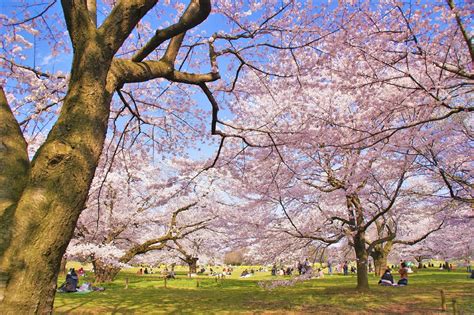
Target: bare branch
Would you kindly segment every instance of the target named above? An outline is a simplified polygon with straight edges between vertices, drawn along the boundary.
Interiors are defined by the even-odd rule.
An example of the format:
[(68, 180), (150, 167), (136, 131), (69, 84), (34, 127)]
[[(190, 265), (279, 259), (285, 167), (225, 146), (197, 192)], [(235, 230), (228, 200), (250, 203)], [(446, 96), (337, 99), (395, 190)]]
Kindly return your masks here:
[(438, 227), (426, 233), (422, 236), (414, 240), (408, 241), (398, 240), (396, 240), (392, 243), (396, 244), (413, 245), (424, 240), (425, 239), (431, 234), (441, 229), (444, 223), (444, 220), (443, 220)]
[(31, 17), (20, 22), (13, 23), (5, 25), (6, 26), (16, 26), (27, 23), (34, 20), (39, 17), (43, 16), (55, 3), (56, 5), (57, 0), (53, 0), (52, 2), (47, 5), (45, 9), (44, 9), (39, 13)]

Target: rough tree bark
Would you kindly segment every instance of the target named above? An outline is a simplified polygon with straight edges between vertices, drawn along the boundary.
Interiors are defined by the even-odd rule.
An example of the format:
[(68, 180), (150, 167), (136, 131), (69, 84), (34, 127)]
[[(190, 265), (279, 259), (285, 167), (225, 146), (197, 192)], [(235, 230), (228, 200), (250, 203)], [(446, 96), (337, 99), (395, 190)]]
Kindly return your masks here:
[(96, 283), (112, 282), (118, 274), (121, 269), (122, 268), (110, 265), (109, 265), (99, 260), (93, 260), (92, 263), (94, 268), (95, 280)]
[[(27, 145), (16, 120), (8, 104), (3, 88), (0, 85), (0, 257), (4, 257), (5, 253), (11, 242), (13, 229), (9, 228), (13, 225), (14, 216), (16, 205), (26, 185), (30, 168), (30, 164), (27, 152)], [(9, 276), (6, 269), (0, 267), (0, 302), (3, 298)]]
[(379, 244), (375, 246), (370, 255), (373, 258), (374, 262), (375, 275), (380, 276), (383, 274), (387, 266), (387, 262), (388, 256), (391, 250), (393, 245), (392, 241), (388, 241), (383, 244)]
[(358, 232), (354, 237), (354, 247), (356, 256), (357, 266), (357, 291), (366, 291), (369, 289), (368, 274), (368, 253), (366, 247), (365, 236), (365, 232)]
[(355, 193), (346, 196), (347, 207), (350, 220), (349, 221), (352, 230), (354, 234), (353, 239), (353, 246), (356, 254), (357, 270), (357, 285), (356, 289), (359, 291), (366, 291), (369, 289), (368, 274), (368, 250), (366, 244), (366, 230), (367, 228), (364, 224), (364, 214), (361, 202), (357, 194)]
[(72, 236), (76, 223), (87, 197), (88, 192), (102, 148), (105, 137), (109, 112), (109, 105), (112, 95), (105, 86), (108, 69), (111, 61), (104, 57), (99, 45), (96, 41), (88, 41), (75, 46), (74, 68), (69, 85), (69, 90), (64, 102), (59, 119), (31, 162), (31, 169), (26, 186), (15, 209), (12, 240), (2, 260), (2, 270), (8, 270), (9, 278), (2, 307), (2, 312), (50, 312), (52, 306), (61, 259)]

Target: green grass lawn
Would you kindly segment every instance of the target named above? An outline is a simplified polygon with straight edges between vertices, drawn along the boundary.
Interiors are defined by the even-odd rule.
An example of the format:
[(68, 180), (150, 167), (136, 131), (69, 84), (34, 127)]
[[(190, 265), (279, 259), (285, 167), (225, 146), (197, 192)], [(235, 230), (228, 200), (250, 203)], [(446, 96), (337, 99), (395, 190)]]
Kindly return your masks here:
[[(410, 275), (408, 287), (377, 287), (378, 278), (370, 277), (371, 290), (363, 295), (355, 291), (356, 277), (337, 275), (301, 282), (292, 287), (279, 287), (270, 291), (260, 288), (257, 284), (261, 280), (284, 279), (285, 277), (272, 277), (269, 272), (256, 273), (253, 278), (239, 279), (240, 269), (236, 269), (231, 277), (217, 281), (213, 278), (205, 276), (189, 279), (181, 272), (175, 280), (168, 280), (166, 289), (163, 280), (159, 275), (135, 275), (135, 268), (121, 272), (115, 282), (103, 285), (106, 291), (85, 294), (75, 293), (57, 293), (55, 303), (55, 313), (80, 314), (113, 314), (134, 313), (138, 314), (173, 313), (219, 314), (226, 313), (298, 313), (302, 314), (315, 313), (372, 313), (395, 314), (415, 313), (424, 314), (441, 313), (440, 289), (444, 289), (446, 293), (449, 313), (452, 314), (452, 299), (455, 297), (458, 310), (463, 314), (474, 314), (474, 280), (468, 279), (467, 273), (459, 271), (450, 272), (433, 269), (422, 270)], [(125, 290), (125, 278), (129, 278), (129, 288)], [(81, 284), (85, 278), (80, 278)]]

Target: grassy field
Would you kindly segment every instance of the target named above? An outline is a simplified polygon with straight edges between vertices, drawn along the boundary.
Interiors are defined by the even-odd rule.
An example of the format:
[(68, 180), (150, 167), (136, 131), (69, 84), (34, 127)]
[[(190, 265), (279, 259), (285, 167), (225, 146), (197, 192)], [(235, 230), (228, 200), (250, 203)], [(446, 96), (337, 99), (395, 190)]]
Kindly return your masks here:
[[(441, 313), (440, 289), (445, 289), (449, 314), (453, 313), (452, 298), (456, 299), (457, 308), (460, 314), (474, 314), (474, 280), (468, 279), (467, 273), (459, 271), (451, 272), (428, 269), (422, 270), (410, 275), (408, 287), (377, 287), (378, 278), (370, 277), (371, 290), (363, 294), (355, 292), (356, 276), (329, 275), (322, 279), (315, 279), (299, 283), (291, 287), (279, 287), (270, 291), (260, 288), (257, 284), (261, 280), (284, 279), (284, 276), (272, 277), (269, 272), (257, 272), (253, 278), (239, 279), (240, 269), (236, 269), (231, 277), (217, 281), (211, 277), (187, 278), (182, 271), (175, 280), (168, 280), (166, 289), (163, 280), (159, 275), (135, 275), (136, 270), (132, 269), (120, 273), (117, 279), (112, 283), (104, 285), (105, 291), (85, 294), (77, 293), (57, 293), (55, 303), (55, 313), (80, 314), (127, 314), (131, 313), (142, 314), (174, 313), (215, 314), (278, 314), (285, 313), (300, 314), (325, 313), (362, 314), (366, 313), (395, 314), (413, 313), (418, 314), (434, 314)], [(129, 288), (125, 290), (125, 278), (129, 278)], [(80, 278), (81, 283), (89, 279)]]

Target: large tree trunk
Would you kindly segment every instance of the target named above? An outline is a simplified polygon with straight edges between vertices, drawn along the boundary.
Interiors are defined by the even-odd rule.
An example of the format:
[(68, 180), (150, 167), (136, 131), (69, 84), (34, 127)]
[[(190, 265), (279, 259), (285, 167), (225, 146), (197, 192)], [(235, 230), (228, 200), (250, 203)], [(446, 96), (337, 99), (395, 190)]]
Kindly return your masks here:
[(374, 264), (375, 274), (380, 277), (382, 276), (384, 272), (387, 267), (387, 264), (388, 256), (391, 250), (393, 245), (393, 241), (387, 241), (384, 245), (380, 244), (375, 246), (371, 254), (371, 256), (374, 260)]
[(186, 261), (189, 267), (189, 274), (197, 273), (197, 264), (198, 258), (196, 257), (191, 257), (186, 260)]
[(98, 41), (87, 40), (76, 44), (71, 77), (67, 94), (57, 122), (52, 129), (45, 142), (38, 151), (32, 161), (28, 180), (15, 209), (13, 225), (9, 229), (12, 233), (11, 241), (1, 261), (1, 269), (7, 271), (9, 279), (5, 291), (5, 298), (0, 307), (0, 314), (51, 313), (53, 304), (58, 274), (62, 257), (72, 236), (77, 220), (84, 206), (99, 158), (105, 138), (112, 94), (106, 89), (107, 75), (111, 60), (105, 60)]
[(357, 265), (357, 291), (366, 291), (369, 289), (368, 276), (368, 255), (366, 247), (365, 238), (365, 232), (358, 232), (354, 237), (354, 247), (356, 255)]
[(121, 269), (120, 267), (119, 267), (108, 265), (104, 263), (99, 260), (94, 260), (93, 263), (94, 270), (95, 276), (95, 282), (97, 283), (112, 282), (118, 274)]
[[(0, 258), (4, 257), (6, 251), (10, 245), (12, 238), (13, 231), (10, 227), (13, 225), (16, 206), (26, 185), (30, 168), (30, 164), (27, 152), (27, 145), (19, 126), (8, 104), (3, 88), (0, 85)], [(0, 264), (0, 302), (3, 300), (9, 276), (6, 268)]]
[(385, 271), (385, 270), (387, 267), (387, 257), (382, 255), (377, 258), (374, 258), (374, 263), (375, 275), (381, 277)]

